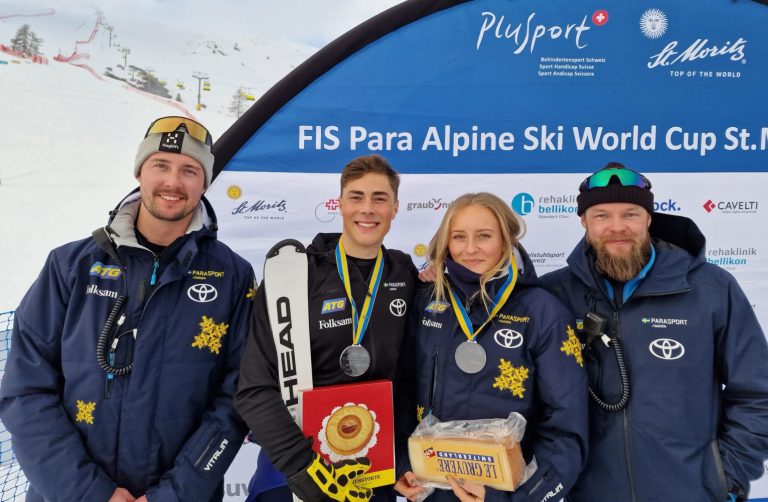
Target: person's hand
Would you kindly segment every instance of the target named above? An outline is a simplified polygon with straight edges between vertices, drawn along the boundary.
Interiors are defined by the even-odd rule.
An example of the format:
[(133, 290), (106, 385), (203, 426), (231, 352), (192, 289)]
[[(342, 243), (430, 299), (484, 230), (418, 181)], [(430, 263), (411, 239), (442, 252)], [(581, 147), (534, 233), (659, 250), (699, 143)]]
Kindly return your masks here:
[(460, 501), (465, 502), (483, 501), (485, 496), (485, 488), (483, 485), (472, 482), (468, 480), (457, 480), (453, 477), (447, 476), (447, 479), (454, 493)]
[(411, 471), (407, 471), (397, 481), (394, 486), (395, 490), (401, 495), (407, 499), (413, 501), (421, 494), (425, 492), (425, 488), (416, 483), (417, 478)]
[(322, 502), (330, 499), (342, 502), (367, 502), (372, 496), (372, 489), (358, 487), (354, 484), (356, 479), (369, 470), (371, 466), (370, 460), (364, 457), (353, 460), (344, 460), (330, 464), (320, 455), (313, 453), (313, 459), (306, 468), (291, 476), (286, 478), (288, 488), (304, 502)]
[(426, 283), (430, 282), (434, 282), (436, 278), (436, 273), (432, 263), (431, 262), (427, 264), (426, 268), (420, 271), (418, 275), (419, 280)]
[(136, 502), (136, 498), (127, 490), (118, 486), (110, 498), (108, 502)]

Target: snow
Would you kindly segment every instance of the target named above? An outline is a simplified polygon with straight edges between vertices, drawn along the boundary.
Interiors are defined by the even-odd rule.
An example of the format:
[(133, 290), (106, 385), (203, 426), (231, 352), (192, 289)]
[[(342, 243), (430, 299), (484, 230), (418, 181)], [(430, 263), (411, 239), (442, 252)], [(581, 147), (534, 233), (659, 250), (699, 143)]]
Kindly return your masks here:
[[(107, 222), (108, 212), (137, 184), (132, 174), (136, 148), (152, 119), (165, 115), (188, 114), (203, 122), (217, 139), (236, 119), (228, 110), (234, 94), (241, 86), (257, 98), (327, 42), (398, 1), (325, 0), (321, 2), (299, 0), (247, 2), (230, 0), (209, 4), (197, 1), (179, 2), (142, 0), (127, 7), (121, 2), (102, 1), (99, 8), (64, 1), (44, 5), (34, 1), (0, 3), (0, 42), (7, 45), (21, 25), (27, 23), (42, 41), (42, 51), (49, 61), (47, 65), (30, 64), (0, 52), (0, 84), (0, 279), (0, 312), (15, 309), (42, 266), (51, 248), (86, 236)], [(182, 104), (137, 91), (123, 82), (102, 76), (108, 66), (119, 77), (129, 77), (130, 71), (117, 67), (125, 62), (119, 48), (128, 48), (127, 64), (153, 70), (153, 74), (166, 82), (171, 95), (181, 94)], [(197, 81), (191, 77), (195, 71), (209, 75), (212, 91), (202, 93), (203, 110), (196, 111)], [(53, 61), (57, 54), (68, 56), (76, 52), (81, 57), (73, 62), (89, 68)], [(178, 82), (184, 82), (185, 90), (175, 87)]]

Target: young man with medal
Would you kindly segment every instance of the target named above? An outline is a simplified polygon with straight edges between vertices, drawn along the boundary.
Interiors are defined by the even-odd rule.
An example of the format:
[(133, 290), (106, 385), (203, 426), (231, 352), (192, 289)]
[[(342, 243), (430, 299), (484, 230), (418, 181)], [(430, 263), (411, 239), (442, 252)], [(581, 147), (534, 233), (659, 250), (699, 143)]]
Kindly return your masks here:
[[(525, 435), (521, 444), (525, 461), (530, 462), (535, 457), (538, 467), (534, 474), (514, 492), (497, 491), (468, 481), (448, 478), (454, 492), (437, 490), (428, 500), (463, 500), (556, 501), (562, 499), (574, 483), (584, 464), (587, 451), (587, 392), (580, 345), (576, 337), (571, 316), (555, 297), (540, 288), (532, 262), (518, 241), (523, 232), (522, 222), (502, 200), (489, 193), (470, 193), (457, 198), (449, 208), (429, 246), (431, 266), (436, 275), (434, 284), (424, 284), (418, 291), (412, 307), (403, 359), (413, 361), (411, 388), (416, 389), (413, 409), (395, 411), (407, 415), (412, 425), (431, 413), (440, 421), (505, 418), (515, 410), (528, 420)], [(398, 451), (398, 481), (394, 487), (406, 498), (414, 500), (424, 491), (410, 470), (406, 452)]]
[[(417, 272), (409, 256), (399, 251), (386, 249), (382, 244), (397, 213), (399, 176), (382, 157), (374, 154), (353, 159), (342, 171), (339, 208), (343, 221), (342, 234), (318, 234), (307, 249), (309, 347), (294, 346), (295, 351), (311, 351), (312, 386), (316, 387), (384, 379), (394, 380), (407, 318), (406, 311), (412, 300), (417, 280)], [(262, 447), (256, 473), (252, 481), (248, 500), (291, 500), (291, 491), (305, 502), (317, 500), (366, 500), (372, 496), (371, 490), (355, 488), (348, 475), (359, 462), (348, 459), (343, 467), (329, 464), (312, 450), (312, 438), (306, 438), (294, 420), (281, 390), (282, 347), (277, 346), (268, 312), (269, 276), (256, 295), (251, 332), (243, 355), (239, 386), (235, 401), (236, 409), (251, 428), (251, 437)], [(373, 490), (374, 500), (395, 500), (391, 487)], [(279, 345), (287, 345), (284, 337), (278, 339)]]

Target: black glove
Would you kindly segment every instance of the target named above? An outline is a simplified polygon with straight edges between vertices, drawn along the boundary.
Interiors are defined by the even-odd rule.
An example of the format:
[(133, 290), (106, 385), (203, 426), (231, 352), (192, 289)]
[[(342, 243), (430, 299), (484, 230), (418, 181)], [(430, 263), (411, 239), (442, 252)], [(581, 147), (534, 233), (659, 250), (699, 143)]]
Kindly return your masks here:
[(354, 460), (345, 460), (331, 464), (315, 452), (312, 462), (303, 470), (287, 478), (287, 484), (290, 490), (304, 502), (322, 502), (329, 498), (341, 502), (366, 502), (372, 498), (372, 489), (357, 487), (353, 481), (370, 469), (370, 460), (364, 457)]

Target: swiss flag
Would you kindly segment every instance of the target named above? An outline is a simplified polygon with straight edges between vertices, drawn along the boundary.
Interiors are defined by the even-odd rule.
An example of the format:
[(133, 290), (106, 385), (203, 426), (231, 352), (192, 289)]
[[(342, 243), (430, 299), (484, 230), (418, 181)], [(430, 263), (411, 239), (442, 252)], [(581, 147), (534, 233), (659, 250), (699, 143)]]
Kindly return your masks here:
[(592, 17), (592, 21), (594, 25), (599, 26), (603, 26), (608, 22), (609, 16), (607, 10), (598, 10), (593, 13)]

